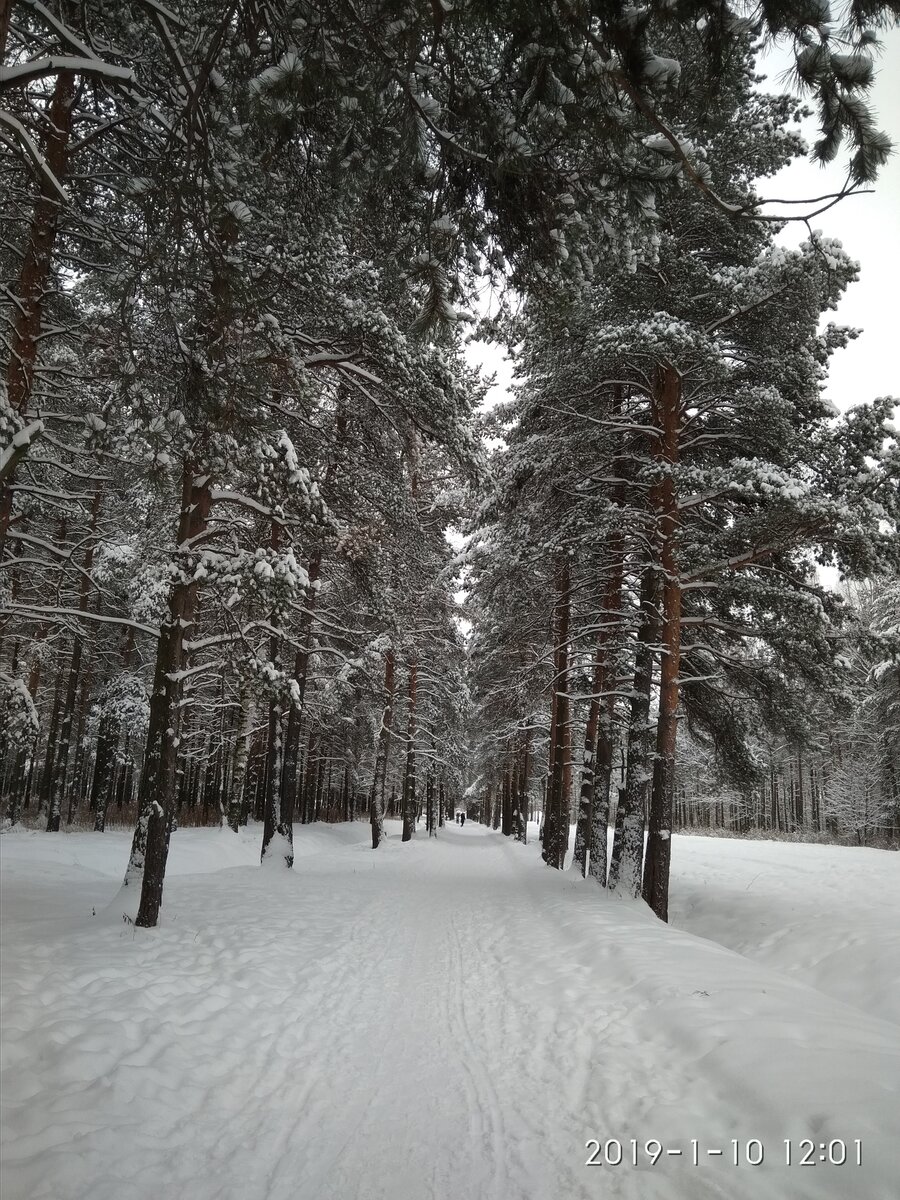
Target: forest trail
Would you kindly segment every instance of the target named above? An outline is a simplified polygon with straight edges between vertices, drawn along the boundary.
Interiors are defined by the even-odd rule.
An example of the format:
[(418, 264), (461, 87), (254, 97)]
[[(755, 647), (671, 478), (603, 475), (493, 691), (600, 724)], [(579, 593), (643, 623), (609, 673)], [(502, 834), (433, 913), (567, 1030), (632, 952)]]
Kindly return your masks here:
[[(900, 1109), (900, 1029), (718, 945), (661, 925), (640, 905), (608, 899), (578, 879), (544, 869), (536, 845), (520, 846), (472, 822), (402, 845), (395, 833), (373, 854), (366, 824), (298, 828), (296, 871), (245, 865), (252, 843), (218, 831), (178, 831), (161, 927), (137, 932), (123, 921), (114, 878), (125, 839), (116, 835), (12, 835), (3, 837), (3, 1200), (155, 1200), (160, 1196), (198, 1200), (569, 1200), (600, 1196), (655, 1200), (894, 1199), (896, 1114)], [(864, 1139), (863, 1166), (783, 1168), (784, 1138), (823, 1141)], [(763, 1167), (731, 1166), (731, 1138), (761, 1140), (767, 1154)], [(623, 1165), (586, 1167), (592, 1137), (622, 1142)], [(630, 1167), (631, 1137), (685, 1152)], [(699, 1140), (700, 1166), (690, 1163), (692, 1137)]]

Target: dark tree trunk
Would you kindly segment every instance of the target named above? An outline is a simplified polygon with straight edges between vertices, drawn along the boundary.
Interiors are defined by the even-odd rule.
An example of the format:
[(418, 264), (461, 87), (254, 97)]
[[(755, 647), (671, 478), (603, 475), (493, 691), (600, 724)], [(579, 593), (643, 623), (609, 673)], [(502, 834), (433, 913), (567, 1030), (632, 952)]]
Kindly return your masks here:
[(284, 840), (284, 863), (289, 868), (293, 866), (292, 825), (285, 824), (280, 807), (279, 787), (283, 763), (283, 715), (279, 701), (273, 700), (269, 705), (267, 748), (267, 761), (266, 784), (263, 825), (263, 837), (260, 856), (262, 862), (266, 857), (277, 832)]
[(65, 695), (63, 702), (61, 721), (53, 759), (49, 792), (50, 793), (46, 832), (58, 832), (60, 828), (61, 810), (66, 784), (68, 762), (74, 712), (81, 670), (82, 644), (80, 636), (76, 636), (73, 647)]
[[(293, 795), (289, 787), (290, 819), (286, 820), (283, 802), (285, 796), (282, 786), (284, 770), (284, 714), (281, 694), (271, 697), (269, 704), (267, 750), (266, 785), (261, 852), (261, 861), (265, 860), (276, 833), (283, 839), (283, 861), (288, 868), (293, 867)], [(269, 650), (269, 656), (276, 674), (280, 668), (281, 643), (277, 636), (271, 636)], [(274, 520), (271, 525), (270, 546), (274, 551), (278, 549), (281, 537), (281, 528)]]
[(353, 803), (353, 792), (351, 787), (350, 772), (349, 765), (345, 763), (343, 770), (341, 796), (342, 819), (347, 822), (354, 820)]
[(616, 811), (614, 824), (613, 851), (609, 866), (607, 885), (610, 891), (614, 891), (618, 883), (619, 867), (621, 862), (624, 831), (625, 806), (624, 801), (624, 788), (619, 787), (617, 795)]
[(569, 686), (569, 630), (571, 615), (571, 585), (568, 556), (559, 556), (556, 573), (557, 607), (556, 639), (557, 649), (553, 688), (556, 693), (556, 707), (551, 735), (552, 750), (550, 784), (547, 789), (547, 808), (552, 816), (551, 833), (544, 838), (550, 843), (547, 848), (547, 864), (562, 871), (569, 844), (569, 794), (567, 784), (570, 777), (569, 757), (570, 717)]
[(592, 693), (585, 729), (578, 811), (572, 864), (570, 869), (577, 870), (584, 878), (587, 871), (588, 853), (591, 848), (592, 818), (594, 790), (594, 776), (601, 698), (600, 694), (604, 677), (604, 656), (603, 651), (599, 645), (596, 650), (593, 674)]
[[(12, 324), (6, 380), (8, 405), (24, 419), (28, 410), (33, 389), (43, 320), (44, 301), (49, 293), (54, 251), (62, 210), (59, 195), (42, 175), (32, 217), (29, 238), (19, 275), (16, 303), (12, 310)], [(61, 71), (57, 76), (48, 108), (43, 152), (44, 160), (55, 178), (62, 183), (67, 173), (69, 147), (73, 126), (73, 110), (77, 94), (77, 80), (71, 72)], [(16, 456), (7, 466), (4, 480), (0, 487), (0, 554), (4, 547), (12, 513), (12, 481), (16, 466)], [(28, 451), (23, 447), (19, 459)]]
[[(66, 784), (73, 720), (80, 681), (83, 652), (83, 641), (80, 632), (75, 636), (64, 703), (62, 721), (55, 750), (50, 788), (50, 800), (47, 827), (48, 832), (59, 832), (61, 810)], [(103, 493), (97, 491), (94, 496), (91, 507), (91, 516), (88, 545), (85, 551), (79, 591), (79, 607), (81, 611), (89, 611), (90, 580), (94, 557), (96, 531)]]
[(656, 459), (663, 469), (662, 480), (655, 492), (662, 584), (659, 709), (649, 817), (649, 827), (642, 893), (645, 900), (661, 920), (667, 921), (679, 690), (681, 633), (681, 591), (678, 546), (678, 495), (673, 473), (678, 461), (681, 420), (681, 379), (675, 368), (668, 366), (658, 369), (654, 398), (655, 422), (660, 431)]
[(554, 697), (550, 735), (550, 771), (544, 841), (544, 857), (549, 866), (559, 869), (563, 867), (568, 844), (569, 798), (567, 790), (570, 722), (570, 703), (568, 693), (568, 672), (570, 613), (570, 573), (568, 556), (560, 555), (556, 571), (556, 603)]
[(249, 694), (246, 689), (242, 689), (240, 700), (240, 712), (239, 723), (233, 751), (233, 760), (228, 789), (228, 824), (236, 833), (245, 821), (245, 807), (244, 798), (250, 747), (250, 733), (252, 718), (252, 706)]
[[(140, 904), (135, 924), (144, 927), (155, 927), (161, 905), (170, 831), (174, 808), (178, 742), (181, 723), (182, 670), (185, 634), (192, 626), (197, 600), (197, 582), (185, 582), (186, 570), (170, 590), (167, 616), (162, 626), (158, 643), (144, 763), (140, 787), (139, 812), (125, 884), (130, 884), (143, 872)], [(194, 548), (207, 529), (211, 500), (209, 477), (205, 474), (196, 476), (190, 464), (186, 464), (183, 474), (181, 509), (177, 537), (178, 548)]]
[(107, 713), (100, 718), (95, 763), (89, 805), (95, 815), (94, 830), (100, 832), (105, 830), (106, 813), (110, 797), (115, 753), (118, 740), (118, 720), (113, 714)]
[(409, 669), (407, 738), (407, 752), (403, 786), (402, 813), (403, 819), (402, 842), (410, 841), (415, 830), (416, 816), (416, 758), (415, 753), (417, 686), (417, 662), (413, 656)]
[(37, 788), (38, 796), (38, 811), (39, 815), (49, 808), (52, 790), (53, 772), (55, 763), (59, 728), (64, 702), (61, 686), (61, 676), (57, 673), (54, 679), (54, 688), (51, 715), (44, 755), (43, 766)]
[[(312, 649), (312, 630), (315, 616), (316, 590), (311, 587), (305, 601), (305, 609), (301, 619), (299, 634), (300, 649), (296, 652), (294, 664), (294, 680), (296, 688), (288, 709), (284, 738), (283, 766), (281, 780), (281, 805), (285, 820), (293, 818), (297, 794), (300, 739), (307, 679)], [(320, 549), (309, 562), (308, 575), (311, 585), (320, 578), (322, 554)]]
[[(558, 743), (557, 704), (558, 696), (557, 689), (553, 685), (551, 694), (547, 770), (543, 783), (543, 812), (540, 837), (542, 859), (549, 865), (553, 859), (555, 842), (555, 811), (553, 790), (554, 766)], [(555, 648), (553, 662), (555, 680), (558, 667), (558, 648)]]
[(656, 569), (653, 562), (648, 562), (644, 569), (641, 586), (640, 621), (635, 652), (634, 677), (627, 736), (627, 765), (625, 786), (620, 795), (619, 807), (622, 814), (621, 839), (614, 839), (613, 855), (614, 865), (610, 871), (609, 887), (635, 897), (641, 894), (642, 868), (646, 799), (651, 775), (651, 740), (650, 707), (656, 626)]
[(437, 826), (435, 808), (435, 791), (433, 770), (429, 769), (426, 779), (426, 827), (429, 837), (437, 835)]
[(509, 837), (514, 833), (513, 819), (513, 804), (514, 788), (513, 777), (514, 769), (512, 745), (508, 743), (507, 747), (506, 760), (504, 766), (502, 788), (501, 829), (503, 835)]
[(373, 849), (377, 849), (384, 835), (385, 787), (390, 748), (393, 713), (395, 681), (395, 663), (393, 649), (388, 649), (385, 656), (384, 693), (384, 705), (381, 725), (378, 736), (376, 757), (370, 801), (370, 819)]
[(74, 734), (75, 755), (72, 782), (68, 795), (67, 824), (72, 826), (78, 808), (84, 801), (87, 788), (88, 771), (84, 732), (92, 683), (90, 666), (83, 674), (77, 710), (77, 718)]
[[(597, 714), (597, 732), (589, 780), (590, 831), (588, 836), (589, 876), (606, 887), (607, 867), (607, 845), (614, 744), (613, 729), (616, 699), (609, 685), (615, 681), (615, 647), (619, 634), (624, 563), (623, 555), (624, 545), (620, 536), (610, 540), (610, 572), (604, 592), (601, 616), (602, 629), (599, 635), (598, 652), (593, 692), (599, 699)], [(609, 690), (609, 695), (602, 696), (603, 690)]]
[(523, 740), (521, 755), (517, 777), (517, 804), (518, 816), (517, 837), (523, 844), (527, 843), (527, 837), (530, 755), (530, 736), (526, 730)]

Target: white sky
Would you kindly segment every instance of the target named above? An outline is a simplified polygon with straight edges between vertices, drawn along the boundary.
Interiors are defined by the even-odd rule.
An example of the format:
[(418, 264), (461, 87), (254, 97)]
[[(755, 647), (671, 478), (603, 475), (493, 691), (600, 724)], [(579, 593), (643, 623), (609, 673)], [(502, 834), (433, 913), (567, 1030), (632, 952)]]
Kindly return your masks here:
[[(826, 315), (829, 320), (863, 329), (862, 335), (833, 357), (825, 394), (842, 410), (884, 395), (900, 396), (900, 188), (900, 28), (886, 33), (876, 81), (870, 94), (880, 125), (895, 142), (895, 153), (880, 174), (872, 194), (849, 197), (811, 221), (813, 229), (840, 240), (849, 254), (860, 263), (860, 281), (850, 286), (837, 311)], [(800, 199), (838, 191), (846, 174), (841, 160), (825, 168), (798, 159), (759, 189), (764, 196)], [(497, 348), (479, 343), (469, 346), (470, 359), (497, 376), (498, 384), (488, 399), (499, 399), (507, 393), (511, 377), (509, 365)], [(766, 65), (773, 90), (785, 87), (777, 78), (790, 59), (777, 51)], [(796, 245), (809, 235), (802, 222), (788, 225), (778, 239), (786, 245)], [(806, 137), (811, 144), (816, 132), (811, 122)], [(783, 211), (772, 205), (768, 212)]]
[[(900, 114), (900, 29), (894, 29), (884, 37), (884, 49), (877, 64), (878, 74), (870, 96), (881, 127), (896, 145), (893, 156), (880, 172), (872, 194), (849, 197), (812, 221), (812, 227), (840, 240), (851, 257), (860, 262), (860, 281), (850, 286), (836, 313), (828, 313), (826, 319), (863, 329), (863, 333), (844, 350), (836, 352), (831, 363), (826, 395), (842, 410), (886, 394), (900, 397), (900, 356), (896, 353), (900, 332)], [(840, 160), (826, 168), (798, 159), (759, 189), (762, 195), (792, 199), (817, 196), (839, 190), (846, 176)], [(796, 245), (808, 235), (802, 222), (787, 226), (778, 239), (786, 245)], [(771, 85), (778, 85), (777, 68), (771, 69)], [(812, 143), (815, 129), (810, 127), (806, 138)]]

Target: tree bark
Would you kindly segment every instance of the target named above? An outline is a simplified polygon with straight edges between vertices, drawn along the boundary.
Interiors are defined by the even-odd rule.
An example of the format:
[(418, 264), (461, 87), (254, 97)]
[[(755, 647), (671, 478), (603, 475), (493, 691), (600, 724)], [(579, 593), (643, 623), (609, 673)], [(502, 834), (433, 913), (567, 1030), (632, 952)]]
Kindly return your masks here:
[[(55, 245), (60, 223), (61, 203), (58, 195), (42, 176), (32, 216), (29, 238), (22, 264), (18, 285), (18, 303), (14, 307), (6, 380), (8, 404), (24, 419), (31, 400), (40, 341), (45, 297), (48, 293)], [(48, 108), (43, 153), (48, 167), (57, 180), (63, 181), (67, 173), (69, 147), (73, 126), (73, 110), (77, 94), (77, 80), (71, 72), (63, 71), (57, 75)], [(12, 472), (0, 487), (0, 554), (3, 550), (12, 514)]]
[[(284, 739), (284, 751), (281, 781), (281, 805), (285, 821), (289, 815), (292, 821), (297, 794), (300, 738), (309, 665), (312, 652), (312, 629), (314, 621), (317, 592), (314, 587), (310, 587), (300, 624), (299, 637), (301, 647), (296, 654), (294, 664), (294, 681), (296, 686), (288, 711)], [(310, 560), (307, 574), (311, 585), (316, 583), (320, 576), (322, 559), (322, 552), (320, 547)]]
[(615, 642), (624, 569), (623, 554), (623, 539), (617, 535), (610, 539), (610, 571), (603, 593), (601, 613), (601, 624), (595, 658), (591, 702), (585, 731), (584, 760), (579, 807), (579, 828), (583, 829), (580, 858), (578, 831), (573, 866), (577, 863), (584, 877), (589, 859), (589, 876), (606, 887), (607, 865), (607, 834), (609, 815), (613, 744), (612, 726), (615, 704), (615, 695), (604, 696), (603, 692), (615, 675), (611, 652)]
[[(141, 900), (135, 924), (144, 927), (155, 927), (161, 906), (171, 820), (174, 812), (175, 787), (181, 715), (180, 702), (183, 690), (181, 671), (183, 665), (185, 632), (192, 626), (196, 608), (198, 584), (185, 578), (184, 571), (170, 589), (167, 616), (161, 628), (157, 651), (143, 771), (140, 784), (139, 811), (125, 883), (131, 885), (142, 872)], [(206, 532), (211, 504), (211, 495), (208, 475), (196, 475), (190, 463), (183, 470), (182, 499), (177, 538), (179, 549), (189, 549)]]
[(682, 402), (681, 378), (673, 366), (667, 365), (658, 369), (654, 394), (655, 422), (660, 431), (657, 445), (656, 462), (663, 472), (656, 494), (657, 521), (662, 582), (662, 608), (660, 624), (660, 679), (658, 723), (648, 826), (649, 830), (642, 891), (643, 897), (660, 919), (667, 922), (673, 802), (674, 796), (681, 640), (681, 591), (678, 546), (679, 517), (677, 489), (674, 474), (678, 461)]
[(373, 849), (377, 849), (384, 835), (384, 824), (385, 802), (384, 797), (389, 753), (390, 749), (393, 714), (395, 679), (395, 665), (394, 652), (392, 648), (386, 652), (385, 659), (384, 690), (384, 703), (381, 726), (379, 730), (376, 757), (370, 801), (370, 819)]
[[(68, 764), (74, 714), (80, 680), (83, 651), (83, 639), (80, 632), (75, 635), (59, 736), (56, 742), (50, 789), (50, 799), (47, 826), (47, 832), (58, 832), (60, 827), (60, 816), (66, 785)], [(85, 612), (89, 610), (90, 580), (94, 557), (96, 532), (103, 492), (97, 490), (92, 501), (88, 544), (84, 555), (79, 593), (79, 609)]]
[(530, 735), (527, 730), (524, 735), (520, 761), (517, 776), (517, 799), (518, 821), (516, 836), (523, 844), (527, 843), (528, 804), (529, 788), (530, 752)]
[(551, 766), (547, 805), (549, 819), (546, 823), (545, 840), (546, 862), (557, 870), (563, 867), (568, 844), (569, 797), (567, 791), (570, 720), (569, 682), (568, 677), (571, 579), (568, 557), (563, 553), (558, 560), (556, 571), (556, 624), (555, 633), (556, 647), (554, 679), (553, 683), (555, 700), (551, 730)]
[(549, 865), (554, 855), (556, 818), (554, 798), (554, 765), (558, 748), (558, 727), (557, 714), (558, 692), (555, 686), (555, 680), (559, 664), (558, 646), (554, 646), (553, 675), (554, 681), (551, 685), (550, 714), (547, 770), (544, 782), (544, 798), (540, 838), (542, 849), (541, 853), (543, 861)]
[(101, 718), (99, 724), (94, 770), (89, 805), (95, 815), (94, 830), (101, 833), (105, 830), (106, 813), (109, 800), (115, 751), (118, 739), (118, 722), (112, 713), (105, 713)]
[[(285, 753), (285, 741), (284, 716), (282, 694), (270, 698), (268, 720), (266, 785), (263, 825), (263, 836), (260, 855), (261, 861), (265, 860), (276, 834), (282, 839), (284, 864), (290, 869), (293, 865), (293, 790), (289, 789), (287, 797), (283, 788)], [(269, 657), (277, 674), (280, 667), (281, 646), (279, 638), (274, 635), (270, 638)], [(270, 547), (275, 551), (280, 545), (281, 527), (273, 520), (270, 535)]]
[(508, 740), (506, 756), (503, 773), (501, 812), (501, 831), (503, 835), (509, 837), (514, 833), (513, 821), (514, 797), (515, 792), (514, 777), (515, 768), (512, 742)]
[(627, 764), (625, 786), (620, 794), (621, 826), (617, 818), (617, 832), (621, 828), (621, 837), (614, 838), (613, 861), (610, 871), (609, 888), (636, 897), (641, 893), (642, 867), (646, 800), (651, 774), (651, 741), (650, 704), (657, 620), (656, 603), (656, 566), (649, 559), (643, 570), (637, 641), (635, 651), (634, 674), (627, 738)]
[(411, 840), (415, 830), (416, 816), (416, 758), (415, 753), (417, 686), (417, 663), (414, 655), (409, 666), (407, 736), (407, 752), (403, 786), (402, 813), (403, 823), (402, 838), (404, 842)]
[(569, 782), (571, 778), (570, 756), (571, 720), (569, 693), (569, 632), (571, 621), (571, 580), (568, 555), (560, 556), (557, 572), (557, 672), (555, 687), (557, 691), (557, 735), (552, 777), (554, 820), (554, 834), (551, 865), (562, 871), (565, 862), (565, 853), (569, 847)]
[(578, 810), (575, 839), (571, 869), (576, 870), (585, 878), (587, 870), (588, 853), (591, 844), (594, 777), (598, 730), (601, 702), (600, 691), (603, 685), (604, 671), (604, 653), (598, 644), (595, 654), (591, 699), (585, 728)]
[(238, 728), (234, 746), (232, 768), (229, 789), (228, 814), (228, 824), (236, 833), (244, 822), (244, 795), (250, 747), (250, 732), (252, 723), (253, 707), (248, 690), (242, 687), (240, 701), (241, 708)]

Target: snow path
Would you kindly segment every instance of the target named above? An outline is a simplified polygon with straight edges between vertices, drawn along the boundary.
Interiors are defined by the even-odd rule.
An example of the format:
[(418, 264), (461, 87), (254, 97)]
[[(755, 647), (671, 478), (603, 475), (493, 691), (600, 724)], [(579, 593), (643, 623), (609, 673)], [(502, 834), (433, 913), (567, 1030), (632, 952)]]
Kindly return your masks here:
[[(138, 932), (123, 923), (115, 879), (128, 853), (123, 835), (9, 835), (0, 839), (3, 868), (3, 1200), (390, 1200), (580, 1200), (597, 1196), (642, 1200), (803, 1200), (815, 1197), (897, 1200), (896, 1134), (900, 1120), (900, 1030), (759, 963), (659, 923), (639, 905), (609, 900), (581, 881), (543, 868), (535, 846), (522, 847), (471, 823), (403, 846), (396, 835), (374, 854), (360, 825), (298, 829), (296, 871), (250, 866), (257, 837), (187, 829), (176, 834), (162, 927)], [(652, 1136), (687, 1153), (650, 1166), (585, 1167), (585, 1142), (592, 1137), (646, 1140)], [(816, 1141), (864, 1139), (864, 1166), (784, 1168), (784, 1137)], [(767, 1152), (764, 1167), (730, 1166), (730, 1138), (760, 1138)], [(701, 1166), (689, 1164), (690, 1138), (700, 1140)], [(706, 1158), (706, 1148), (723, 1148), (723, 1159)]]

